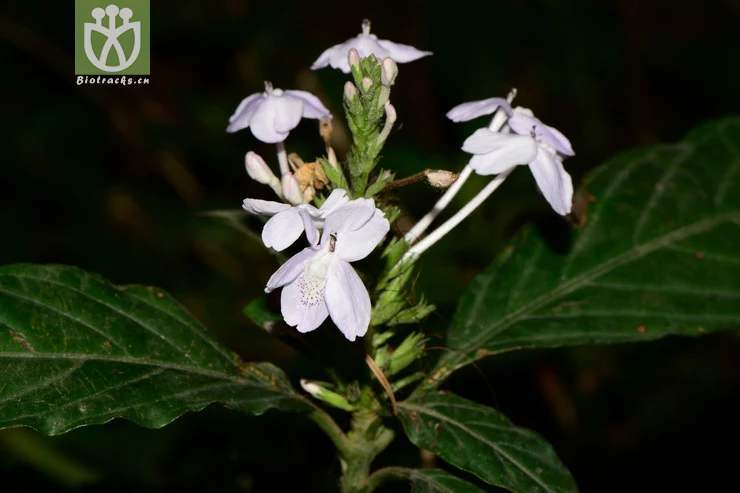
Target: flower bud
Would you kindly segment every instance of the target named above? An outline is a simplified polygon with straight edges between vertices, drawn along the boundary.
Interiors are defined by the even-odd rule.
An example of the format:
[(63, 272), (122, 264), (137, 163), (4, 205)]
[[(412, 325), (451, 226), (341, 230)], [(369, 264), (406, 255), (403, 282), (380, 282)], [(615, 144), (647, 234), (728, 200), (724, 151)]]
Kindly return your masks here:
[(303, 196), (297, 179), (291, 173), (287, 173), (282, 176), (281, 182), (282, 186), (282, 194), (287, 201), (294, 205), (298, 205), (303, 203)]
[(390, 58), (386, 58), (382, 61), (381, 72), (381, 81), (383, 85), (387, 86), (391, 86), (393, 85), (398, 74), (398, 68), (396, 63)]
[(345, 397), (328, 389), (321, 382), (317, 382), (301, 379), (300, 384), (304, 391), (305, 391), (316, 399), (321, 400), (335, 407), (348, 411), (354, 411), (356, 407), (349, 403)]
[(389, 360), (387, 374), (392, 375), (397, 373), (404, 369), (416, 360), (421, 357), (424, 351), (425, 339), (423, 335), (418, 333), (411, 333), (395, 350)]
[(383, 143), (387, 139), (394, 124), (397, 118), (397, 114), (394, 106), (390, 102), (386, 102), (384, 107), (385, 111), (385, 122), (383, 127), (378, 137), (378, 142)]
[(259, 183), (270, 185), (277, 178), (261, 156), (251, 150), (245, 154), (245, 165), (248, 176)]
[(453, 184), (457, 180), (458, 176), (457, 174), (450, 171), (444, 170), (427, 170), (425, 174), (430, 185), (437, 188), (446, 188)]
[(388, 103), (385, 103), (385, 110), (386, 122), (391, 121), (389, 122), (393, 123), (396, 121), (397, 117), (397, 113), (395, 108), (390, 102), (386, 102)]
[(347, 81), (344, 86), (344, 97), (347, 102), (351, 102), (357, 95), (357, 89), (353, 83), (349, 81)]
[(363, 91), (368, 91), (371, 87), (373, 83), (372, 79), (366, 76), (367, 77), (363, 77), (362, 82), (362, 87)]
[(358, 51), (354, 48), (353, 48), (349, 50), (348, 55), (348, 62), (351, 68), (359, 68), (360, 62), (360, 56)]

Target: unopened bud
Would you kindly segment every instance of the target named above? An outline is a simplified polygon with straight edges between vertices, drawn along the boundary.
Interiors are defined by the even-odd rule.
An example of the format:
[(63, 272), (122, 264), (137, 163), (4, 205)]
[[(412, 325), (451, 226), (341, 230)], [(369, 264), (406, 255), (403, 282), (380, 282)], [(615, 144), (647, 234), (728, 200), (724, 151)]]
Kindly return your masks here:
[(250, 151), (245, 154), (245, 166), (248, 176), (259, 183), (266, 184), (270, 184), (278, 178), (275, 175), (266, 163), (263, 158), (253, 151)]
[(397, 117), (397, 113), (395, 108), (390, 102), (386, 102), (388, 103), (385, 103), (385, 110), (386, 122), (391, 121), (389, 122), (393, 123), (396, 121)]
[(349, 81), (347, 81), (344, 86), (344, 97), (347, 102), (351, 102), (357, 95), (357, 89), (353, 83)]
[(396, 349), (393, 353), (388, 363), (387, 375), (392, 375), (397, 373), (404, 369), (416, 360), (421, 357), (424, 351), (425, 341), (424, 336), (418, 333), (411, 333)]
[(287, 173), (282, 176), (281, 182), (282, 186), (282, 194), (287, 201), (294, 205), (298, 205), (303, 203), (303, 196), (297, 179), (291, 173)]
[(378, 137), (378, 141), (381, 143), (385, 142), (389, 135), (394, 123), (396, 122), (397, 114), (395, 108), (390, 102), (386, 102), (384, 107), (385, 111), (385, 120), (384, 125)]
[(430, 185), (437, 188), (446, 188), (450, 186), (457, 180), (458, 176), (457, 174), (450, 171), (444, 170), (427, 170), (425, 174)]
[(348, 55), (348, 62), (351, 68), (359, 68), (360, 60), (360, 56), (358, 51), (354, 48), (353, 48), (349, 50)]
[(304, 391), (305, 391), (316, 399), (321, 400), (335, 407), (348, 411), (354, 411), (355, 407), (343, 396), (325, 387), (323, 383), (311, 381), (305, 379), (301, 379), (300, 384)]
[(383, 85), (387, 86), (391, 86), (393, 85), (398, 74), (398, 68), (396, 63), (390, 58), (386, 58), (382, 61), (381, 74), (381, 81)]
[(372, 79), (371, 79), (368, 77), (364, 77), (362, 80), (362, 88), (364, 91), (368, 91), (371, 87), (373, 83)]

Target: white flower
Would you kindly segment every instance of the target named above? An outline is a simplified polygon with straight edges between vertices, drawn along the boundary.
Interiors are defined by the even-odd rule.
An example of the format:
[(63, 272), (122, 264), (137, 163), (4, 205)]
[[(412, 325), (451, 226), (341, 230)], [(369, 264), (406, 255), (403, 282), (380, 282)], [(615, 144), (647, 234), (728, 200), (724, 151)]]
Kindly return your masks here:
[(348, 202), (346, 191), (342, 189), (334, 189), (321, 207), (317, 208), (309, 204), (301, 204), (292, 206), (284, 203), (248, 198), (243, 201), (243, 208), (248, 212), (255, 215), (272, 216), (265, 224), (262, 231), (262, 240), (266, 247), (279, 251), (286, 249), (296, 241), (304, 231), (308, 240), (311, 245), (316, 245), (318, 241), (317, 223), (319, 224), (332, 212)]
[(330, 66), (345, 73), (350, 73), (350, 66), (348, 58), (349, 51), (353, 48), (364, 58), (372, 54), (379, 60), (389, 58), (398, 63), (410, 62), (432, 54), (428, 51), (421, 51), (412, 46), (392, 42), (388, 40), (378, 39), (376, 35), (370, 33), (370, 21), (364, 20), (362, 26), (362, 33), (340, 44), (335, 45), (324, 51), (312, 65), (310, 69), (315, 70)]
[(517, 165), (528, 164), (540, 190), (555, 211), (563, 216), (570, 213), (572, 205), (573, 187), (571, 178), (562, 165), (563, 157), (575, 155), (568, 139), (556, 129), (546, 125), (534, 116), (530, 110), (520, 107), (513, 110), (505, 100), (498, 97), (484, 100), (461, 104), (450, 111), (447, 116), (454, 121), (467, 121), (493, 112), (500, 108), (509, 116), (508, 127), (513, 133), (494, 132), (489, 128), (482, 128), (473, 133), (464, 143), (462, 149), (473, 155), (468, 165), (477, 173), (483, 175), (500, 174)]
[(281, 181), (276, 176), (261, 156), (252, 151), (248, 151), (245, 156), (245, 166), (248, 176), (254, 180), (262, 184), (269, 185), (281, 199), (283, 197)]
[(446, 115), (449, 119), (455, 122), (469, 121), (484, 115), (493, 114), (500, 106), (509, 116), (512, 112), (511, 105), (503, 98), (490, 98), (487, 99), (463, 103), (452, 108)]
[(285, 199), (290, 203), (294, 205), (299, 205), (304, 203), (303, 196), (298, 181), (292, 173), (287, 173), (282, 176), (281, 182), (282, 192)]
[(347, 339), (353, 341), (367, 332), (371, 315), (371, 304), (369, 295), (362, 281), (349, 263), (367, 257), (382, 240), (389, 230), (389, 223), (380, 210), (376, 209), (371, 199), (357, 199), (336, 209), (326, 217), (320, 243), (315, 246), (305, 249), (288, 260), (271, 276), (265, 289), (266, 293), (283, 286), (281, 301), (281, 311), (286, 322), (304, 334), (320, 326), (329, 316)]
[(227, 132), (232, 133), (248, 127), (256, 138), (266, 143), (276, 143), (284, 141), (288, 136), (290, 131), (297, 126), (302, 118), (318, 119), (332, 116), (328, 110), (317, 97), (307, 91), (273, 89), (270, 83), (265, 82), (265, 92), (253, 94), (242, 100), (238, 107), (229, 119)]

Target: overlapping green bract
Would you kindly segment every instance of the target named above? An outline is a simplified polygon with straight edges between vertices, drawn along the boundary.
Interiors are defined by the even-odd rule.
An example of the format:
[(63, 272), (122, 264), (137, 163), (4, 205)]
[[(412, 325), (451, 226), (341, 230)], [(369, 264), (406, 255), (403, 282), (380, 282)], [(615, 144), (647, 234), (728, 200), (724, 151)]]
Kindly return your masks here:
[(430, 392), (399, 404), (400, 417), (407, 435), (414, 444), (437, 454), (449, 463), (476, 475), (486, 482), (520, 493), (560, 493), (577, 491), (574, 481), (548, 444), (534, 432), (514, 426), (507, 418), (493, 409), (445, 392)]
[(187, 411), (196, 411), (216, 402), (250, 413), (261, 413), (270, 408), (297, 410), (307, 405), (291, 388), (283, 372), (268, 363), (244, 363), (212, 339), (200, 324), (166, 293), (159, 289), (138, 286), (116, 287), (99, 277), (73, 267), (28, 265), (13, 265), (0, 268), (0, 373), (4, 376), (0, 389), (0, 427), (28, 426), (49, 434), (58, 434), (80, 426), (103, 423), (119, 416), (148, 427), (162, 427)]
[(678, 144), (650, 147), (623, 153), (595, 170), (587, 179), (581, 194), (592, 194), (594, 203), (588, 208), (585, 227), (575, 233), (569, 251), (558, 254), (535, 230), (526, 230), (491, 267), (477, 277), (463, 297), (448, 336), (449, 353), (441, 359), (426, 386), (436, 385), (454, 370), (483, 356), (517, 349), (646, 340), (671, 334), (696, 335), (713, 331), (740, 328), (740, 148), (740, 118), (731, 118), (703, 125)]

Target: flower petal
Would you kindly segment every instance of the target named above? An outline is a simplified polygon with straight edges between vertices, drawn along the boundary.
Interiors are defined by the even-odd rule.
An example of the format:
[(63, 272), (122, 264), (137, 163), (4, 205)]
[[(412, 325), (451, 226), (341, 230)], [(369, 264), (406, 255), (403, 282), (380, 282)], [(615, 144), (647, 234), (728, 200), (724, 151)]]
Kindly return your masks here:
[(274, 125), (277, 132), (289, 132), (298, 125), (303, 115), (304, 109), (304, 103), (302, 99), (294, 97), (286, 96), (284, 92), (281, 96), (274, 95), (269, 98), (274, 107), (275, 111)]
[(468, 121), (481, 116), (494, 113), (499, 107), (510, 116), (512, 113), (511, 105), (503, 98), (491, 98), (487, 99), (464, 103), (456, 106), (449, 111), (446, 116), (451, 120), (455, 122)]
[(329, 214), (349, 201), (346, 190), (338, 188), (335, 188), (330, 194), (318, 210), (319, 217), (325, 218)]
[(284, 287), (281, 293), (281, 312), (285, 321), (288, 325), (296, 327), (299, 332), (304, 333), (314, 330), (320, 326), (329, 314), (324, 297), (306, 299), (305, 294), (305, 279), (304, 274), (300, 274), (293, 282)]
[(347, 59), (348, 51), (352, 48), (356, 49), (361, 58), (364, 58), (373, 55), (379, 60), (386, 58), (391, 56), (391, 52), (379, 43), (376, 35), (370, 34), (361, 34), (344, 43), (346, 51), (343, 58)]
[(338, 233), (335, 252), (338, 257), (343, 260), (348, 262), (352, 262), (360, 260), (368, 256), (383, 239), (390, 229), (390, 225), (388, 221), (380, 210), (376, 209), (373, 215), (362, 227), (356, 230)]
[(303, 272), (306, 262), (316, 255), (316, 251), (310, 248), (305, 248), (300, 252), (291, 257), (278, 268), (269, 279), (265, 288), (265, 292), (268, 293), (280, 287), (292, 282)]
[(363, 226), (373, 215), (375, 210), (374, 201), (371, 199), (356, 199), (343, 206), (336, 209), (326, 217), (322, 239), (323, 244), (330, 234), (335, 234), (343, 232), (356, 230)]
[(310, 69), (315, 70), (329, 66), (333, 68), (338, 69), (345, 73), (349, 73), (350, 69), (348, 61), (348, 51), (352, 48), (356, 38), (352, 38), (344, 42), (333, 46), (323, 52), (312, 65)]
[(395, 43), (388, 40), (378, 40), (377, 43), (382, 47), (389, 52), (389, 55), (395, 62), (404, 63), (410, 62), (426, 56), (432, 55), (432, 52), (420, 50), (412, 46), (398, 43)]
[(275, 123), (279, 109), (274, 101), (276, 97), (270, 97), (264, 99), (251, 117), (250, 125), (250, 129), (255, 137), (265, 143), (275, 143), (284, 141), (287, 137), (290, 131), (278, 130)]
[(227, 127), (227, 132), (232, 133), (247, 127), (250, 125), (251, 118), (265, 96), (261, 93), (256, 93), (247, 97), (242, 100), (233, 114), (229, 117), (229, 124)]
[(536, 141), (530, 137), (505, 134), (494, 134), (492, 131), (485, 141), (476, 142), (472, 145), (462, 147), (470, 152), (470, 148), (482, 150), (491, 149), (490, 152), (476, 153), (468, 163), (476, 173), (484, 175), (498, 174), (518, 164), (526, 164), (536, 157), (537, 149)]
[(321, 54), (313, 63), (310, 68), (312, 70), (317, 70), (328, 66), (331, 60), (332, 55), (333, 51), (336, 47), (336, 45), (327, 49), (323, 52)]
[(296, 241), (304, 230), (304, 223), (300, 213), (297, 208), (290, 208), (275, 215), (264, 225), (262, 232), (262, 241), (266, 247), (279, 251), (286, 249)]
[(325, 290), (326, 304), (331, 318), (348, 340), (354, 341), (356, 337), (364, 336), (370, 323), (371, 309), (370, 297), (362, 281), (349, 263), (336, 259), (329, 267)]
[(570, 141), (558, 130), (543, 123), (535, 117), (529, 114), (525, 108), (517, 108), (514, 114), (508, 121), (509, 127), (516, 133), (522, 135), (530, 135), (534, 132), (535, 137), (541, 141), (549, 145), (562, 154), (567, 156), (571, 156), (575, 155)]
[(256, 215), (272, 216), (280, 212), (290, 209), (290, 205), (281, 202), (269, 201), (258, 199), (252, 199), (248, 198), (243, 200), (243, 209), (251, 214)]
[(568, 138), (558, 130), (556, 128), (543, 124), (545, 132), (544, 132), (543, 136), (550, 145), (563, 155), (570, 156), (574, 156), (575, 153)]
[(311, 214), (308, 208), (303, 207), (299, 207), (299, 213), (303, 222), (303, 226), (308, 242), (313, 246), (317, 245), (319, 239), (317, 227), (315, 225), (312, 219)]
[(298, 98), (304, 103), (302, 116), (306, 118), (318, 119), (332, 116), (330, 112), (316, 96), (306, 91), (294, 90), (287, 90), (284, 92), (285, 96)]
[(557, 213), (563, 215), (569, 214), (572, 206), (573, 188), (571, 177), (565, 170), (559, 157), (554, 153), (540, 147), (539, 148), (536, 156), (529, 166), (537, 184), (546, 199)]

